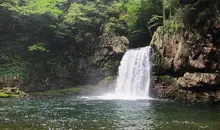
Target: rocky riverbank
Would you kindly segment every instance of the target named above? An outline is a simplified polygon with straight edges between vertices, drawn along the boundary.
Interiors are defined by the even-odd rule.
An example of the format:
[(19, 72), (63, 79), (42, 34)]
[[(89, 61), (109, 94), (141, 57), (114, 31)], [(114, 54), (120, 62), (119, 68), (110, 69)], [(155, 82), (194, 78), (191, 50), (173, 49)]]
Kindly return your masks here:
[(20, 90), (22, 86), (22, 80), (21, 80), (19, 75), (14, 75), (16, 76), (8, 76), (0, 77), (0, 98), (4, 98), (17, 97), (15, 98), (25, 97), (27, 94), (24, 92)]

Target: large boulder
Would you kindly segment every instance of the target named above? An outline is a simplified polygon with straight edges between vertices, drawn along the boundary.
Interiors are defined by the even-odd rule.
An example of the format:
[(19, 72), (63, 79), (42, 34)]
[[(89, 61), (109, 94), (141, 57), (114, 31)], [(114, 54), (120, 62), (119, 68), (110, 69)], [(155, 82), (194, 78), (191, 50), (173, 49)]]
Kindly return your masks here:
[[(163, 33), (162, 28), (159, 28), (157, 32), (155, 34), (151, 43), (151, 46), (156, 50), (158, 54), (155, 57), (155, 59), (158, 59), (158, 55), (162, 59), (158, 60), (161, 62), (154, 62), (152, 63), (158, 65), (162, 68), (159, 70), (167, 70), (174, 71), (179, 73), (183, 73), (192, 70), (197, 70), (205, 72), (206, 71), (218, 71), (216, 66), (217, 60), (216, 47), (211, 43), (206, 42), (203, 37), (199, 34), (199, 32), (195, 30), (192, 31), (188, 30), (183, 29), (185, 28), (179, 29), (183, 31), (179, 31), (173, 32), (173, 34), (168, 35)], [(169, 39), (171, 38), (172, 40)]]
[(187, 88), (196, 87), (207, 86), (208, 84), (208, 87), (214, 85), (216, 85), (220, 83), (220, 78), (219, 74), (209, 73), (187, 73), (189, 72), (185, 73), (183, 77), (178, 78), (177, 82), (179, 86), (180, 85), (183, 88)]

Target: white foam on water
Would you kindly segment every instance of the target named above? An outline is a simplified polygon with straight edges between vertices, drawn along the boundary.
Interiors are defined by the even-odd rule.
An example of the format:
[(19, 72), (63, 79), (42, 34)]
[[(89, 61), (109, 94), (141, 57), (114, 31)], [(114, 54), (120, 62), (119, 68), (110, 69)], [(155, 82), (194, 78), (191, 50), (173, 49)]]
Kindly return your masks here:
[(114, 93), (108, 93), (110, 94), (106, 94), (101, 96), (83, 96), (77, 97), (81, 99), (94, 100), (156, 100), (153, 98), (137, 97), (133, 97), (122, 95), (118, 95), (118, 96)]

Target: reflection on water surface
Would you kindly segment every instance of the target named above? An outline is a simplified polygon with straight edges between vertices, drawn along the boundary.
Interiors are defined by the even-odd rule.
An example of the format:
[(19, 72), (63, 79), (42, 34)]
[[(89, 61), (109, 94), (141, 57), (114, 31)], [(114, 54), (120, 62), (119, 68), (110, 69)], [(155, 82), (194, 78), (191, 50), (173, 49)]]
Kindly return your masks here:
[(142, 130), (163, 130), (192, 129), (192, 130), (196, 129), (219, 130), (220, 126), (220, 108), (217, 106), (193, 105), (187, 105), (161, 100), (105, 100), (93, 97), (80, 97), (64, 96), (62, 97), (45, 97), (34, 99), (0, 99), (0, 130), (42, 130), (46, 129), (63, 130), (67, 129), (78, 130), (78, 129), (85, 130), (116, 130), (125, 129), (134, 130), (138, 129)]

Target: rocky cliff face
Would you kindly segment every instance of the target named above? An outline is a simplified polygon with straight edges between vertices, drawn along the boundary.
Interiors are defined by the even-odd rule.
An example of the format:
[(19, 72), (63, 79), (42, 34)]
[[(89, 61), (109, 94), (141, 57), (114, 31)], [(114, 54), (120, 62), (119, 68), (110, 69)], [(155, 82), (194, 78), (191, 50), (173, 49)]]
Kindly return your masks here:
[(102, 79), (105, 77), (113, 75), (117, 75), (117, 72), (120, 61), (124, 53), (126, 52), (129, 42), (127, 38), (123, 36), (117, 36), (114, 34), (102, 34), (104, 35), (100, 36), (98, 41), (91, 46), (89, 46), (78, 54), (79, 59), (79, 63), (78, 65), (79, 71), (86, 82), (90, 84), (93, 84)]
[(35, 91), (43, 91), (53, 89), (59, 89), (72, 87), (80, 85), (95, 84), (101, 80), (108, 76), (116, 75), (119, 64), (121, 59), (123, 55), (127, 49), (129, 41), (125, 36), (120, 36), (113, 33), (108, 34), (103, 34), (97, 37), (85, 40), (87, 42), (82, 43), (77, 46), (77, 44), (70, 46), (66, 49), (55, 53), (53, 52), (46, 53), (42, 52), (27, 52), (24, 46), (19, 46), (15, 49), (11, 47), (10, 50), (19, 52), (14, 52), (19, 59), (12, 58), (11, 54), (5, 53), (4, 54), (9, 57), (13, 60), (10, 65), (1, 65), (6, 67), (0, 70), (6, 70), (0, 73), (0, 92), (3, 91), (3, 88), (17, 88), (26, 92)]
[[(153, 62), (153, 85), (157, 96), (178, 99), (186, 101), (209, 102), (220, 102), (220, 48), (220, 35), (219, 7), (214, 10), (207, 6), (208, 7), (204, 9), (204, 13), (208, 12), (212, 12), (205, 20), (200, 26), (189, 27), (185, 26), (181, 27), (177, 30), (167, 33), (167, 31), (159, 27), (153, 38), (151, 45), (154, 51)], [(211, 15), (212, 13), (217, 14), (216, 16)]]
[[(170, 97), (190, 101), (197, 101), (201, 102), (205, 101), (209, 101), (220, 102), (220, 89), (219, 60), (220, 56), (219, 49), (219, 43), (214, 43), (205, 37), (201, 36), (196, 30), (191, 31), (187, 30), (181, 29), (181, 31), (170, 34), (160, 34), (161, 32), (160, 30), (156, 33), (152, 41), (152, 45), (154, 49), (153, 67), (153, 71), (155, 76), (155, 89), (158, 96), (163, 97)], [(210, 37), (215, 37), (214, 35)]]
[(80, 44), (79, 47), (74, 48), (70, 48), (70, 49), (60, 54), (56, 57), (45, 63), (36, 74), (40, 78), (34, 78), (31, 84), (27, 85), (24, 89), (26, 91), (41, 91), (53, 89), (59, 89), (72, 87), (80, 85), (92, 85), (97, 83), (104, 78), (108, 76), (116, 75), (119, 64), (121, 59), (127, 48), (129, 42), (127, 38), (123, 36), (117, 36), (112, 33), (110, 34), (104, 34), (100, 36), (94, 40), (89, 40), (84, 43)]

